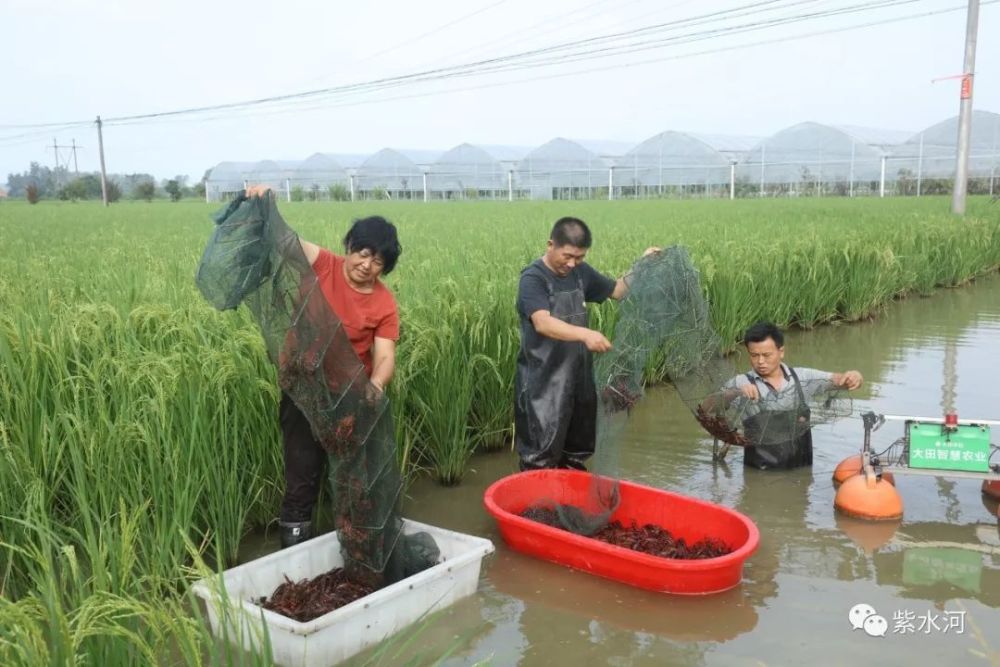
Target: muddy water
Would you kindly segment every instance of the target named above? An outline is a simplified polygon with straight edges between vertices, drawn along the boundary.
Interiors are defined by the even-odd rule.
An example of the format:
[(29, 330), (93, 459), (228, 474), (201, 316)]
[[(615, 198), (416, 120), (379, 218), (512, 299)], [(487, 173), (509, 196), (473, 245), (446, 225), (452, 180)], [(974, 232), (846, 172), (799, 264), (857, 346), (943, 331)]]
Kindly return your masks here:
[[(695, 599), (648, 593), (517, 554), (507, 549), (482, 505), (483, 490), (493, 481), (516, 470), (516, 458), (508, 452), (474, 458), (471, 472), (460, 487), (445, 489), (423, 479), (411, 487), (404, 514), (420, 521), (493, 539), (498, 552), (486, 562), (478, 594), (438, 614), (416, 637), (412, 651), (434, 656), (455, 648), (444, 664), (549, 665), (680, 665), (925, 664), (1000, 665), (1000, 538), (996, 502), (984, 500), (979, 481), (910, 475), (896, 477), (905, 507), (902, 523), (885, 525), (846, 521), (834, 514), (831, 472), (840, 460), (859, 451), (863, 430), (857, 417), (814, 428), (815, 461), (812, 469), (780, 472), (743, 470), (740, 451), (731, 451), (724, 464), (712, 464), (711, 444), (670, 387), (652, 388), (634, 414), (623, 439), (622, 477), (737, 508), (755, 520), (761, 534), (760, 548), (747, 564), (740, 588), (718, 595)], [(965, 288), (893, 304), (877, 321), (789, 334), (785, 358), (790, 364), (831, 370), (860, 369), (867, 381), (854, 400), (855, 416), (868, 408), (880, 413), (938, 416), (949, 406), (966, 418), (1000, 419), (1000, 280), (994, 277)], [(885, 637), (871, 637), (851, 627), (847, 612), (857, 603), (870, 604), (888, 623)], [(876, 449), (883, 448), (902, 434), (901, 425), (889, 423), (873, 435)]]
[[(468, 664), (487, 659), (498, 665), (681, 665), (930, 663), (939, 660), (966, 665), (1000, 664), (1000, 538), (996, 503), (983, 500), (979, 481), (907, 475), (896, 478), (905, 505), (903, 522), (887, 526), (844, 521), (834, 513), (831, 472), (839, 461), (859, 450), (863, 430), (857, 417), (814, 428), (815, 460), (812, 469), (777, 473), (743, 469), (740, 452), (731, 450), (723, 466), (711, 462), (711, 445), (670, 387), (652, 389), (632, 416), (621, 460), (623, 477), (738, 508), (754, 520), (761, 532), (760, 549), (747, 563), (743, 585), (725, 594), (696, 599), (651, 594), (520, 555), (507, 549), (480, 501), (487, 484), (517, 469), (515, 456), (506, 453), (475, 458), (472, 472), (461, 486), (448, 490), (422, 480), (411, 489), (404, 514), (421, 521), (492, 538), (498, 552), (487, 562), (478, 595), (440, 614), (417, 640), (425, 651), (460, 646), (446, 664)], [(855, 415), (868, 408), (880, 413), (937, 416), (951, 406), (963, 417), (1000, 419), (1000, 278), (991, 278), (969, 287), (893, 304), (877, 321), (789, 334), (785, 358), (793, 364), (831, 370), (859, 369), (867, 383), (854, 399)], [(857, 603), (871, 604), (889, 622), (886, 637), (871, 637), (851, 627), (847, 612)], [(873, 435), (875, 448), (884, 448), (902, 434), (901, 425), (889, 423)]]

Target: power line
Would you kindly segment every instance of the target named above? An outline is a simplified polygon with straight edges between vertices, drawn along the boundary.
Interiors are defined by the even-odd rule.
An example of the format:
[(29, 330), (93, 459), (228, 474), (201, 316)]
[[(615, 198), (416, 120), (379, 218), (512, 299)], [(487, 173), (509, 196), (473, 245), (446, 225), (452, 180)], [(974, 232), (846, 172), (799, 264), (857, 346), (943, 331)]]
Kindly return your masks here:
[(92, 121), (72, 121), (70, 122), (63, 122), (24, 124), (0, 124), (0, 129), (47, 129), (50, 131), (89, 125)]
[[(768, 0), (734, 8), (632, 30), (609, 34), (461, 65), (362, 82), (324, 89), (258, 99), (237, 103), (190, 108), (175, 111), (110, 118), (104, 124), (125, 125), (223, 111), (229, 112), (229, 117), (239, 117), (241, 111), (261, 114), (282, 112), (286, 109), (277, 105), (297, 104), (289, 110), (308, 110), (301, 102), (314, 98), (333, 98), (371, 93), (408, 84), (423, 83), (529, 69), (623, 55), (636, 52), (695, 42), (714, 37), (745, 33), (808, 20), (852, 14), (914, 3), (921, 0), (886, 0), (872, 4), (860, 4), (681, 34), (618, 44), (601, 44), (622, 37), (672, 30), (681, 25), (693, 26), (712, 22), (712, 18), (724, 13), (728, 18), (773, 10), (777, 0)], [(853, 29), (953, 11), (961, 8), (950, 8), (911, 16), (895, 17), (847, 28)], [(813, 3), (817, 0), (800, 0), (786, 4), (782, 8)], [(744, 45), (700, 52), (696, 55), (730, 50)], [(589, 71), (598, 71), (637, 64), (627, 63)], [(333, 104), (327, 99), (320, 106), (346, 106), (350, 104)], [(65, 128), (82, 123), (78, 122), (59, 124)], [(841, 29), (809, 34), (828, 34)], [(392, 99), (401, 99), (424, 96), (412, 95)], [(640, 63), (674, 59), (670, 57)], [(993, 4), (994, 0), (988, 0), (984, 5)], [(770, 43), (786, 41), (780, 38)], [(585, 72), (571, 72), (568, 76)], [(17, 137), (4, 137), (1, 141)], [(585, 44), (591, 48), (580, 49)], [(267, 105), (271, 108), (259, 109)]]
[[(237, 103), (169, 112), (112, 118), (105, 122), (115, 125), (181, 115), (220, 111), (236, 111), (251, 107), (299, 101), (308, 99), (371, 92), (406, 85), (542, 67), (658, 48), (675, 43), (688, 43), (730, 33), (735, 34), (818, 18), (864, 12), (922, 1), (918, 0), (885, 0), (877, 3), (860, 4), (823, 11), (778, 18), (658, 39), (553, 55), (540, 59), (537, 56), (565, 49), (568, 45), (592, 43), (606, 40), (608, 36), (587, 39), (463, 65), (379, 79), (315, 91), (280, 96), (244, 103)], [(695, 17), (672, 23), (703, 23), (703, 18), (720, 13), (714, 12), (703, 17)], [(653, 26), (620, 34), (633, 34), (649, 32)], [(799, 0), (791, 5), (809, 4), (817, 0)], [(755, 5), (770, 4), (778, 0), (769, 0)], [(731, 11), (741, 11), (749, 5)], [(662, 24), (656, 28), (664, 28), (669, 24)]]
[[(498, 0), (491, 4), (473, 11), (460, 17), (431, 29), (412, 38), (396, 44), (392, 46), (349, 63), (355, 65), (371, 61), (381, 56), (422, 40), (491, 10), (500, 5), (504, 4), (509, 0)], [(308, 80), (312, 82), (318, 81), (329, 78), (330, 74), (328, 73)]]
[[(439, 65), (446, 61), (466, 54), (481, 53), (487, 52), (491, 46), (501, 44), (506, 47), (510, 47), (552, 32), (556, 30), (561, 30), (578, 25), (584, 20), (591, 19), (604, 14), (608, 10), (600, 10), (593, 14), (572, 20), (568, 20), (574, 16), (600, 5), (607, 4), (615, 0), (597, 0), (582, 7), (566, 12), (548, 17), (536, 23), (516, 29), (490, 41), (480, 43), (453, 53), (446, 58), (439, 59), (433, 62), (432, 65)], [(528, 34), (557, 21), (559, 22), (555, 27), (540, 31), (533, 35)], [(610, 9), (620, 9), (621, 5), (615, 5)], [(632, 0), (633, 3), (640, 0)], [(516, 39), (510, 40), (511, 36)], [(693, 0), (685, 0), (689, 2)]]
[[(728, 10), (721, 10), (698, 16), (623, 32), (588, 38), (459, 65), (388, 77), (346, 85), (261, 98), (239, 102), (210, 105), (172, 111), (106, 118), (104, 124), (114, 124), (125, 121), (150, 119), (210, 111), (230, 110), (245, 107), (310, 98), (352, 91), (373, 86), (398, 85), (404, 83), (444, 78), (460, 74), (475, 74), (477, 69), (519, 59), (628, 35), (633, 35), (684, 24), (703, 19), (741, 12), (747, 9), (775, 4), (783, 0), (759, 0), (752, 3)], [(817, 0), (796, 0), (793, 5), (813, 2)]]
[[(739, 34), (817, 18), (857, 13), (918, 2), (923, 0), (884, 0), (878, 3), (868, 3), (819, 12), (777, 18), (733, 26), (711, 29), (669, 37), (639, 41), (618, 45), (603, 46), (582, 51), (554, 55), (541, 60), (526, 60), (516, 63), (477, 70), (477, 72), (490, 72), (505, 71), (606, 57), (659, 48), (669, 45), (689, 43), (723, 35)], [(816, 0), (803, 0), (803, 2), (812, 2)]]
[[(783, 18), (680, 35), (668, 38), (643, 42), (635, 42), (615, 47), (610, 47), (554, 56), (541, 60), (529, 60), (511, 63), (499, 62), (491, 67), (479, 67), (474, 70), (450, 72), (446, 74), (423, 77), (419, 82), (436, 81), (492, 73), (506, 72), (605, 57), (699, 41), (725, 34), (736, 34), (828, 15), (855, 13), (873, 8), (881, 8), (902, 4), (908, 4), (920, 0), (887, 0), (877, 5), (857, 5), (822, 12)], [(398, 86), (397, 82), (391, 80), (386, 82), (375, 82), (368, 84), (359, 84), (354, 88), (336, 92), (340, 95), (376, 92)], [(612, 48), (616, 49), (616, 53), (604, 53)], [(327, 101), (320, 106), (331, 106)], [(407, 83), (419, 81), (414, 78)]]
[[(557, 73), (448, 89), (441, 91), (424, 92), (373, 99), (318, 102), (310, 106), (290, 106), (259, 110), (250, 110), (243, 116), (224, 115), (194, 118), (176, 118), (171, 122), (202, 122), (254, 115), (274, 115), (286, 113), (298, 113), (331, 108), (340, 108), (382, 102), (424, 98), (437, 95), (472, 91), (536, 81), (548, 80), (677, 60), (798, 40), (929, 17), (964, 10), (965, 5), (952, 7), (835, 28), (764, 40), (630, 62)], [(982, 5), (996, 4), (999, 0), (986, 0)], [(124, 124), (141, 124), (137, 122)]]
[[(746, 11), (777, 4), (783, 0), (759, 0), (726, 10), (719, 10), (696, 16), (653, 25), (627, 31), (588, 38), (459, 65), (434, 69), (340, 86), (259, 98), (237, 102), (186, 108), (177, 110), (104, 118), (105, 125), (129, 121), (161, 118), (189, 114), (238, 109), (245, 107), (310, 98), (339, 93), (375, 85), (396, 84), (459, 72), (465, 72), (478, 68), (538, 55), (624, 36), (632, 36), (658, 30), (673, 28), (707, 19), (745, 15)], [(73, 121), (66, 123), (52, 123), (11, 126), (21, 128), (31, 128), (90, 124), (91, 121)], [(788, 4), (795, 5), (813, 2), (817, 0), (799, 0)]]

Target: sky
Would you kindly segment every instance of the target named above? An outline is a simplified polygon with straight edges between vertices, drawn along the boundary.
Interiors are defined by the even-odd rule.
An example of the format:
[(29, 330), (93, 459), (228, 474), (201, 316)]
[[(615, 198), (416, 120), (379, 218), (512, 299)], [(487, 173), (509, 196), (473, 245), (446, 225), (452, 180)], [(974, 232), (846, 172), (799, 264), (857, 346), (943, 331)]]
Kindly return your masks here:
[[(962, 73), (966, 22), (965, 3), (960, 0), (508, 0), (425, 0), (421, 2), (193, 1), (146, 3), (129, 0), (5, 0), (0, 7), (0, 53), (4, 67), (0, 109), (0, 176), (26, 170), (32, 161), (54, 166), (53, 142), (76, 145), (80, 171), (99, 169), (95, 116), (110, 119), (230, 103), (348, 85), (471, 63), (613, 34), (621, 37), (584, 43), (588, 60), (554, 63), (550, 53), (522, 57), (538, 66), (505, 72), (474, 71), (467, 77), (409, 83), (375, 91), (350, 90), (270, 105), (104, 125), (104, 147), (108, 172), (199, 177), (220, 161), (301, 160), (316, 152), (370, 154), (386, 147), (443, 151), (463, 142), (534, 147), (556, 137), (636, 143), (666, 130), (764, 137), (802, 121), (916, 131), (959, 113), (959, 81), (945, 78)], [(1000, 112), (1000, 48), (1000, 4), (981, 6), (974, 97), (975, 108)], [(865, 11), (800, 18), (861, 6)], [(74, 127), (23, 127), (79, 121)], [(902, 20), (895, 19), (955, 8), (950, 12)], [(61, 164), (70, 157), (68, 150), (58, 151)], [(626, 54), (607, 50), (626, 44)]]

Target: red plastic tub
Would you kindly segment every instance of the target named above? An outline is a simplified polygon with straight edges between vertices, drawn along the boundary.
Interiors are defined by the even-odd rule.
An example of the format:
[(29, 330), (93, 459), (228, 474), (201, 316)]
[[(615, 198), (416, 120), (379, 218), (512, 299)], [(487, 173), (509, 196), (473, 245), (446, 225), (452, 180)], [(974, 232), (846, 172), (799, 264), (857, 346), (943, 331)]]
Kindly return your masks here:
[(720, 592), (737, 586), (741, 582), (743, 564), (758, 547), (759, 533), (754, 523), (743, 514), (722, 506), (670, 492), (625, 481), (620, 482), (620, 504), (611, 519), (624, 523), (656, 524), (689, 543), (709, 537), (722, 539), (734, 552), (718, 558), (691, 560), (661, 558), (611, 545), (520, 517), (519, 513), (540, 501), (591, 507), (591, 475), (585, 472), (559, 469), (523, 472), (500, 479), (487, 489), (484, 498), (486, 509), (496, 518), (503, 540), (515, 550), (603, 577), (652, 591), (680, 594), (707, 594)]

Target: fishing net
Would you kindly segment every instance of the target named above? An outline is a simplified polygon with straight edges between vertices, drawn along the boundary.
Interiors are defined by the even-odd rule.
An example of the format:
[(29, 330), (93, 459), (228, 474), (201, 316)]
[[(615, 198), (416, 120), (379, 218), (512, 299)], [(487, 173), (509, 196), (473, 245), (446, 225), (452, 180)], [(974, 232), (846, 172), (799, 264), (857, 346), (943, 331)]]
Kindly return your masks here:
[[(680, 396), (703, 428), (715, 440), (714, 459), (724, 459), (731, 446), (747, 448), (747, 455), (753, 457), (758, 467), (789, 467), (809, 462), (798, 457), (793, 443), (812, 427), (852, 415), (853, 406), (847, 391), (834, 385), (830, 379), (830, 374), (806, 368), (792, 368), (797, 379), (790, 379), (775, 392), (736, 365), (738, 358), (734, 355), (713, 357), (695, 372), (673, 377), (672, 381)], [(756, 386), (756, 396), (745, 393), (748, 386)]]
[(704, 366), (719, 350), (711, 325), (708, 308), (702, 294), (697, 270), (684, 247), (672, 246), (638, 260), (627, 275), (628, 290), (621, 302), (611, 350), (595, 358), (594, 371), (598, 402), (595, 454), (593, 460), (590, 492), (584, 505), (555, 505), (560, 521), (566, 529), (589, 536), (604, 528), (619, 504), (618, 483), (622, 432), (635, 405), (642, 397), (647, 369), (662, 365), (671, 376), (687, 374)]
[(544, 501), (536, 506), (536, 510), (554, 509), (562, 528), (584, 535), (594, 535), (606, 527), (619, 504), (619, 470), (623, 431), (633, 408), (643, 396), (644, 379), (652, 369), (663, 369), (701, 425), (713, 436), (724, 443), (754, 447), (759, 459), (776, 467), (788, 456), (791, 443), (813, 425), (850, 415), (852, 406), (845, 392), (833, 386), (827, 375), (803, 369), (797, 388), (788, 387), (774, 395), (763, 393), (754, 401), (743, 394), (742, 385), (750, 381), (737, 371), (732, 356), (725, 356), (701, 288), (699, 273), (684, 247), (673, 246), (638, 260), (628, 275), (628, 292), (621, 302), (611, 350), (595, 358), (594, 371), (598, 397), (596, 445), (589, 492), (584, 502), (570, 505)]
[(261, 197), (240, 196), (215, 216), (216, 226), (199, 265), (196, 282), (204, 297), (218, 310), (234, 309), (241, 303), (250, 308), (263, 336), (269, 357), (277, 367), (278, 383), (309, 421), (313, 435), (328, 454), (329, 484), (333, 495), (335, 520), (345, 570), (351, 581), (377, 588), (405, 578), (438, 562), (438, 547), (427, 533), (404, 534), (399, 509), (403, 490), (389, 400), (371, 384), (338, 318), (323, 295), (316, 276), (304, 254), (298, 237), (280, 217), (272, 194)]

